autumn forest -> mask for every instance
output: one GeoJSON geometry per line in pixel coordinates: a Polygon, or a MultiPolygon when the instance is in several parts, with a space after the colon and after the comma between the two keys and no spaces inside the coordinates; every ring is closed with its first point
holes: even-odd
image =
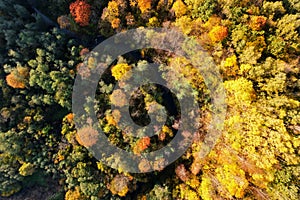
{"type": "MultiPolygon", "coordinates": [[[[151,200],[217,200],[222,199],[269,200],[300,200],[300,0],[83,0],[0,0],[0,199],[15,200],[25,199],[66,200],[120,200],[124,199],[151,200]],[[199,125],[193,133],[183,132],[184,137],[192,137],[191,144],[178,159],[165,165],[168,160],[165,156],[158,157],[152,164],[146,159],[139,160],[136,166],[140,173],[133,173],[121,164],[122,156],[112,156],[108,158],[110,166],[95,157],[90,147],[104,148],[105,144],[91,125],[95,121],[83,114],[79,116],[74,114],[73,88],[76,79],[92,77],[92,71],[99,66],[92,50],[111,36],[134,29],[143,30],[147,28],[161,28],[178,32],[200,45],[214,63],[213,69],[220,77],[219,85],[223,87],[226,106],[220,132],[207,155],[201,157],[198,152],[205,147],[205,138],[212,138],[216,132],[210,130],[214,114],[214,102],[210,88],[217,83],[207,84],[207,77],[200,73],[189,59],[169,52],[153,48],[143,48],[118,56],[107,68],[97,83],[95,99],[85,98],[85,91],[78,95],[87,102],[81,106],[83,111],[97,115],[97,123],[109,143],[137,157],[163,148],[175,138],[184,116],[180,103],[187,96],[182,92],[189,84],[199,109],[193,113],[198,116],[187,122],[199,125]],[[126,80],[146,78],[132,75],[133,70],[147,74],[146,67],[150,63],[156,63],[165,82],[169,82],[177,93],[156,84],[140,86],[131,97],[128,110],[133,121],[140,126],[147,126],[151,120],[149,116],[156,116],[157,121],[163,123],[154,136],[134,136],[125,133],[134,131],[120,127],[127,96],[122,91],[128,89],[126,80]],[[89,125],[78,129],[78,119],[89,125]],[[185,83],[181,82],[177,77],[184,77],[185,83]],[[120,89],[113,89],[119,83],[120,89]],[[164,114],[169,116],[161,120],[164,114]]],[[[189,49],[188,54],[199,55],[189,49]]]]}

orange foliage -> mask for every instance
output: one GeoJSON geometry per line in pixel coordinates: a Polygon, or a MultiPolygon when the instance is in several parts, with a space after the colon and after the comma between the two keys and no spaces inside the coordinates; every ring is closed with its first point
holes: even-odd
{"type": "Polygon", "coordinates": [[[70,114],[66,115],[66,120],[67,118],[68,123],[72,123],[74,116],[74,114],[72,113],[68,113],[70,114]]]}
{"type": "Polygon", "coordinates": [[[136,143],[133,149],[133,152],[136,154],[138,154],[149,147],[150,143],[150,137],[144,137],[140,139],[139,139],[136,143]]]}
{"type": "Polygon", "coordinates": [[[21,81],[15,76],[13,75],[15,74],[10,73],[12,74],[10,74],[6,76],[6,80],[8,85],[14,88],[18,88],[22,89],[25,88],[25,84],[21,81]]]}
{"type": "Polygon", "coordinates": [[[151,0],[138,0],[138,6],[140,9],[142,13],[143,13],[151,8],[151,0]]]}
{"type": "Polygon", "coordinates": [[[65,159],[65,156],[59,153],[58,154],[55,160],[54,161],[55,165],[56,164],[65,159]]]}
{"type": "Polygon", "coordinates": [[[117,124],[117,123],[113,116],[109,114],[110,115],[106,115],[106,117],[105,117],[107,121],[107,124],[110,125],[116,126],[117,124]]]}
{"type": "Polygon", "coordinates": [[[107,119],[107,124],[110,125],[117,126],[117,124],[119,121],[121,117],[121,114],[119,110],[113,110],[111,114],[110,113],[105,116],[106,121],[107,119]]]}
{"type": "Polygon", "coordinates": [[[86,26],[90,24],[89,23],[91,12],[91,6],[85,1],[80,0],[76,0],[76,2],[71,3],[69,7],[71,15],[72,15],[76,23],[77,23],[82,26],[86,26]]]}
{"type": "Polygon", "coordinates": [[[119,18],[117,18],[113,19],[113,21],[111,23],[112,28],[115,29],[119,28],[121,21],[119,18]]]}
{"type": "Polygon", "coordinates": [[[209,35],[210,39],[214,42],[219,42],[226,38],[228,34],[228,30],[227,27],[221,26],[215,26],[209,33],[209,35]]]}
{"type": "Polygon", "coordinates": [[[28,123],[28,124],[31,123],[32,119],[31,116],[25,116],[23,120],[23,122],[28,123]]]}
{"type": "Polygon", "coordinates": [[[250,27],[254,30],[260,30],[265,26],[266,22],[266,17],[262,16],[252,16],[251,19],[250,23],[250,27]]]}
{"type": "Polygon", "coordinates": [[[14,88],[18,88],[21,89],[25,88],[25,79],[28,75],[28,69],[24,67],[20,67],[18,66],[17,68],[13,70],[10,74],[6,76],[6,81],[8,85],[14,88]]]}

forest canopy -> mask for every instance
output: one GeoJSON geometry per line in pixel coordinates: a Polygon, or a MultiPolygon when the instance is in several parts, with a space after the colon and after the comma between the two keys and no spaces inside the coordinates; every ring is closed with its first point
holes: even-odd
{"type": "MultiPolygon", "coordinates": [[[[49,190],[54,185],[47,185],[47,181],[55,185],[57,191],[41,199],[63,199],[67,200],[128,199],[152,200],[159,199],[197,200],[222,199],[300,199],[300,7],[300,0],[273,1],[269,0],[159,0],[43,0],[0,0],[0,198],[16,198],[22,191],[26,195],[34,185],[49,190]],[[118,57],[107,69],[99,81],[95,94],[97,122],[102,129],[110,143],[136,155],[141,155],[164,147],[175,137],[180,123],[180,93],[172,94],[165,88],[152,85],[138,88],[128,103],[131,117],[138,125],[147,126],[150,114],[166,109],[168,116],[166,120],[157,118],[165,123],[156,136],[130,137],[118,125],[122,118],[121,108],[127,103],[126,96],[121,89],[113,90],[117,83],[126,88],[125,81],[133,77],[132,70],[143,71],[148,63],[157,63],[165,81],[173,82],[179,92],[183,87],[176,77],[181,75],[195,91],[195,99],[199,105],[199,121],[199,128],[195,131],[192,143],[180,158],[164,168],[165,157],[160,158],[152,165],[153,171],[148,173],[131,173],[119,164],[120,157],[111,157],[112,167],[95,158],[88,148],[96,144],[99,135],[90,125],[79,130],[75,125],[75,117],[72,108],[72,93],[75,79],[89,77],[97,64],[91,51],[104,40],[116,34],[141,27],[173,29],[196,41],[212,59],[222,79],[222,85],[225,89],[227,109],[222,133],[208,155],[203,158],[197,153],[204,144],[204,137],[210,137],[209,127],[212,120],[212,98],[204,78],[187,59],[159,49],[143,48],[118,57]]],[[[141,172],[148,172],[150,166],[145,158],[137,166],[141,172]]],[[[82,120],[91,125],[91,119],[82,115],[82,120]]],[[[83,105],[86,112],[91,112],[88,106],[83,105]]]]}

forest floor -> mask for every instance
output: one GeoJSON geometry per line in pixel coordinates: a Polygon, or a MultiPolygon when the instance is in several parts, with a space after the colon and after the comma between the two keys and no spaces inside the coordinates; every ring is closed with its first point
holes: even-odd
{"type": "Polygon", "coordinates": [[[19,192],[9,197],[0,197],[0,200],[51,200],[62,200],[65,198],[62,196],[60,197],[61,186],[55,181],[50,178],[46,178],[48,179],[44,179],[44,181],[43,185],[38,184],[26,187],[25,187],[19,192]]]}

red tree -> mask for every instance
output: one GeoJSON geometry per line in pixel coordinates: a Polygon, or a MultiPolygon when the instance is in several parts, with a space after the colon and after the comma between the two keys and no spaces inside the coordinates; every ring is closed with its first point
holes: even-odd
{"type": "Polygon", "coordinates": [[[76,0],[75,2],[71,3],[69,8],[70,10],[70,12],[76,23],[77,23],[82,26],[85,26],[89,25],[90,16],[91,12],[91,7],[86,1],[82,0],[76,0]]]}

